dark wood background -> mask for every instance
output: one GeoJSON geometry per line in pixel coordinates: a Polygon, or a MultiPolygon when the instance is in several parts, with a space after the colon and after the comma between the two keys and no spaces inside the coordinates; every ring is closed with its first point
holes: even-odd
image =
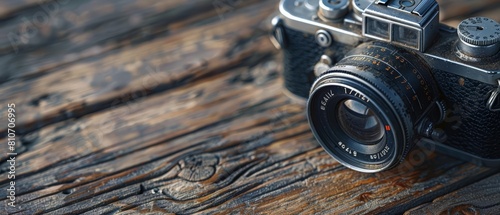
{"type": "MultiPolygon", "coordinates": [[[[500,214],[500,175],[498,169],[480,167],[424,149],[414,150],[405,163],[393,170],[375,174],[364,174],[347,169],[330,158],[315,141],[305,119],[303,107],[282,94],[281,55],[268,40],[269,16],[276,11],[277,1],[252,0],[142,1],[129,0],[115,1],[71,1],[3,0],[0,4],[0,155],[2,159],[0,185],[2,203],[0,213],[27,214],[60,214],[73,213],[96,214],[160,214],[164,213],[243,214],[263,213],[272,214],[404,213],[409,214],[441,213],[446,214],[500,214]],[[8,103],[16,103],[18,138],[16,172],[16,208],[8,208],[6,197],[8,166],[6,136],[8,103]]],[[[440,0],[442,21],[455,27],[463,17],[482,15],[500,21],[500,1],[440,0]]]]}

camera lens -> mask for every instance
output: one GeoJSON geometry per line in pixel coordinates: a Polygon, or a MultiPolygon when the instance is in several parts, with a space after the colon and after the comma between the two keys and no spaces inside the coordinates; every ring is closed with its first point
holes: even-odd
{"type": "Polygon", "coordinates": [[[371,109],[364,105],[362,103],[352,99],[346,99],[340,103],[337,111],[335,117],[337,117],[341,128],[343,132],[355,141],[364,144],[371,144],[376,143],[381,140],[384,135],[383,127],[379,118],[371,109]]]}
{"type": "Polygon", "coordinates": [[[309,123],[315,137],[325,150],[338,161],[349,168],[363,172],[377,172],[391,168],[403,161],[406,155],[413,146],[417,133],[415,127],[437,99],[438,95],[437,86],[432,76],[429,66],[418,54],[380,42],[369,42],[361,45],[351,51],[333,67],[319,77],[312,86],[307,106],[307,112],[309,123]]]}

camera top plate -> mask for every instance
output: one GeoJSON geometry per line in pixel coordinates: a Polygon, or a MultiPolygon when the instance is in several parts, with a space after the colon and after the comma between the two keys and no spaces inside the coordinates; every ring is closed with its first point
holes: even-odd
{"type": "Polygon", "coordinates": [[[438,3],[433,0],[429,1],[430,0],[377,0],[375,3],[377,4],[386,5],[390,8],[391,8],[414,14],[419,16],[423,16],[436,4],[438,3]]]}

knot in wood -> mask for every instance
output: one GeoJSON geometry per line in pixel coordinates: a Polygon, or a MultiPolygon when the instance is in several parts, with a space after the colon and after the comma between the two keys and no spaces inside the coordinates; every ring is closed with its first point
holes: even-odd
{"type": "Polygon", "coordinates": [[[198,155],[191,155],[180,161],[179,165],[181,169],[178,175],[179,177],[192,182],[200,181],[205,180],[209,178],[215,174],[216,166],[219,162],[219,158],[212,154],[202,154],[198,155]]]}

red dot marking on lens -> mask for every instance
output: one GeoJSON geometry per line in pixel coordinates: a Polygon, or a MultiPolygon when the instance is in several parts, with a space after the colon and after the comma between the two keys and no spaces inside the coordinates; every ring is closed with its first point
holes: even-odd
{"type": "Polygon", "coordinates": [[[389,131],[391,130],[391,127],[388,125],[386,125],[385,128],[388,132],[389,131]]]}

